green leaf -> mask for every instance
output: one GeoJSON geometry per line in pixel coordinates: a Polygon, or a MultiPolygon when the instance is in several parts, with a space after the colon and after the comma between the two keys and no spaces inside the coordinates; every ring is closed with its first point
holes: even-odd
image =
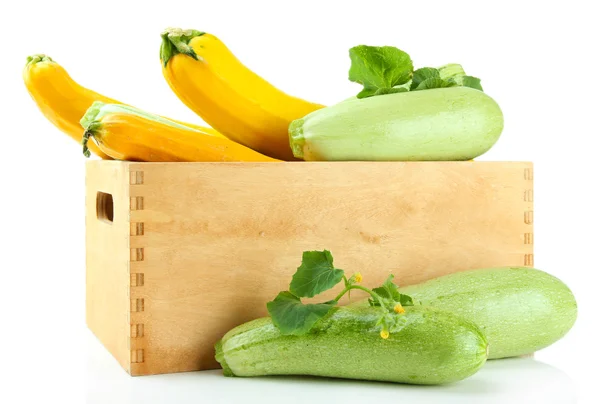
{"type": "Polygon", "coordinates": [[[430,78],[421,82],[414,90],[415,91],[423,90],[440,88],[453,87],[458,84],[452,79],[445,80],[440,78],[430,78]]]}
{"type": "Polygon", "coordinates": [[[403,87],[397,87],[393,88],[382,88],[377,90],[374,95],[383,95],[387,94],[400,93],[409,91],[407,88],[403,87]]]}
{"type": "Polygon", "coordinates": [[[322,292],[330,289],[340,282],[345,274],[343,270],[334,268],[333,263],[333,257],[329,251],[326,250],[322,251],[304,251],[302,258],[302,263],[293,276],[289,289],[295,295],[301,297],[312,297],[322,292]]]}
{"type": "Polygon", "coordinates": [[[421,90],[439,88],[458,86],[465,86],[483,91],[479,79],[475,77],[465,75],[465,71],[460,64],[449,64],[436,68],[425,67],[414,71],[410,89],[414,91],[421,90]]]}
{"type": "Polygon", "coordinates": [[[300,335],[308,333],[313,326],[321,319],[328,314],[331,309],[338,303],[334,300],[318,304],[305,304],[301,303],[300,298],[287,291],[281,291],[274,300],[267,303],[267,308],[274,324],[280,331],[284,335],[300,335]]]}
{"type": "Polygon", "coordinates": [[[461,77],[465,76],[465,72],[462,66],[459,64],[452,63],[454,64],[449,64],[442,66],[437,69],[439,73],[439,77],[445,80],[447,79],[461,77]]]}
{"type": "Polygon", "coordinates": [[[382,89],[389,89],[407,82],[411,79],[413,70],[413,64],[408,54],[394,47],[388,46],[379,47],[373,46],[360,45],[350,49],[351,66],[349,72],[349,80],[363,85],[364,89],[356,97],[363,98],[375,95],[377,90],[382,89]]]}
{"type": "Polygon", "coordinates": [[[396,87],[392,88],[369,89],[364,89],[358,93],[357,98],[365,98],[377,95],[383,95],[387,94],[400,93],[409,91],[409,89],[405,87],[396,87]]]}
{"type": "Polygon", "coordinates": [[[437,68],[426,67],[415,70],[413,74],[412,81],[410,89],[413,90],[417,88],[421,82],[431,78],[435,79],[440,78],[440,73],[437,68]]]}
{"type": "Polygon", "coordinates": [[[481,85],[481,80],[478,78],[471,76],[463,76],[462,81],[462,86],[473,88],[478,90],[483,91],[483,89],[481,85]]]}
{"type": "MultiPolygon", "coordinates": [[[[382,286],[372,290],[378,295],[384,299],[389,299],[399,303],[403,306],[413,306],[414,304],[413,300],[410,296],[402,294],[398,290],[398,286],[392,282],[394,275],[390,274],[382,286]]],[[[377,306],[380,304],[375,300],[372,305],[377,306]]]]}
{"type": "Polygon", "coordinates": [[[365,88],[359,92],[356,97],[357,98],[359,99],[366,98],[373,96],[374,96],[377,91],[377,89],[375,88],[368,88],[370,89],[365,88]]]}
{"type": "Polygon", "coordinates": [[[403,306],[412,306],[414,305],[414,301],[412,297],[408,295],[402,294],[398,294],[397,300],[395,299],[397,301],[403,306]]]}
{"type": "Polygon", "coordinates": [[[447,80],[451,79],[455,81],[458,86],[463,86],[473,88],[478,90],[483,91],[480,79],[475,77],[466,75],[464,70],[460,64],[448,64],[438,68],[441,79],[447,80]]]}

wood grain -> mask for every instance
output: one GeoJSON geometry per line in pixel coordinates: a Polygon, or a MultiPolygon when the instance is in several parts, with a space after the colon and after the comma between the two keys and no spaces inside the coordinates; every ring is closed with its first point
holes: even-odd
{"type": "MultiPolygon", "coordinates": [[[[361,271],[366,286],[377,286],[392,272],[400,283],[411,284],[456,271],[503,265],[533,265],[533,167],[528,162],[497,162],[325,163],[144,163],[101,161],[87,163],[88,175],[100,184],[111,183],[114,189],[123,187],[127,190],[115,197],[115,222],[111,225],[120,229],[109,250],[98,251],[99,246],[108,247],[108,241],[98,242],[101,237],[114,237],[117,233],[95,234],[103,228],[88,226],[88,256],[88,274],[122,271],[123,278],[115,274],[111,281],[123,283],[117,287],[102,283],[92,287],[110,295],[126,287],[129,295],[122,305],[122,319],[127,312],[129,319],[119,330],[129,342],[127,370],[134,375],[165,373],[215,368],[213,344],[228,330],[241,323],[266,314],[265,303],[287,287],[304,251],[328,249],[333,253],[336,266],[350,272],[361,271]],[[118,177],[104,178],[109,166],[121,173],[118,177]],[[124,259],[128,264],[107,269],[108,265],[124,259]]],[[[95,195],[97,184],[88,181],[88,195],[95,195]]],[[[332,297],[337,288],[322,298],[332,297]]],[[[352,300],[364,297],[356,292],[352,300]]],[[[104,336],[113,331],[97,331],[104,336]]]]}
{"type": "Polygon", "coordinates": [[[100,161],[91,161],[87,163],[86,178],[86,321],[89,328],[112,354],[125,370],[130,371],[130,350],[128,336],[129,277],[128,273],[129,251],[129,206],[118,203],[127,198],[129,191],[128,177],[129,173],[127,165],[114,162],[114,164],[104,164],[100,161]],[[101,207],[97,205],[98,191],[113,196],[113,219],[112,223],[102,217],[101,207]]]}

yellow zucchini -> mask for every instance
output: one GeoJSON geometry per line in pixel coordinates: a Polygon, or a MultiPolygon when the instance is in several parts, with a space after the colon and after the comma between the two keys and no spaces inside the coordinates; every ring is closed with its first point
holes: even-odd
{"type": "MultiPolygon", "coordinates": [[[[82,140],[83,130],[78,122],[94,101],[115,104],[124,104],[119,101],[112,99],[80,85],[74,81],[65,69],[46,55],[40,54],[29,56],[23,72],[23,77],[27,90],[45,117],[59,129],[78,142],[82,140]]],[[[194,128],[205,134],[224,137],[213,129],[172,120],[194,128]]],[[[95,144],[89,144],[90,150],[103,159],[110,159],[110,157],[97,148],[95,144]]]]}
{"type": "Polygon", "coordinates": [[[206,122],[228,138],[266,155],[283,160],[295,160],[289,143],[288,126],[294,120],[302,117],[325,106],[303,100],[284,93],[243,65],[229,49],[214,35],[194,30],[168,29],[161,34],[162,40],[160,55],[163,67],[163,74],[167,82],[179,99],[206,122]]]}
{"type": "Polygon", "coordinates": [[[223,137],[207,135],[197,130],[162,117],[128,106],[95,102],[89,109],[81,120],[81,125],[85,130],[82,141],[85,156],[89,156],[90,137],[100,150],[114,159],[133,161],[162,162],[194,162],[198,161],[219,162],[271,162],[278,161],[223,137]]]}

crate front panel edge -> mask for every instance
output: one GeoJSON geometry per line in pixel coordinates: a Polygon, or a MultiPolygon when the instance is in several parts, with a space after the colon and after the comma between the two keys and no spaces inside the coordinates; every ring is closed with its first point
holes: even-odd
{"type": "MultiPolygon", "coordinates": [[[[94,161],[87,163],[87,262],[88,326],[131,375],[166,373],[216,368],[213,345],[228,330],[241,323],[267,314],[265,303],[286,288],[305,250],[331,250],[336,266],[350,273],[361,271],[366,286],[376,287],[392,272],[400,284],[411,284],[456,271],[493,266],[533,265],[533,164],[523,162],[308,163],[145,163],[94,161]],[[107,221],[97,197],[108,193],[112,197],[113,222],[107,221]]],[[[339,287],[318,298],[333,298],[339,287]]],[[[355,292],[352,300],[365,297],[355,292]]]]}

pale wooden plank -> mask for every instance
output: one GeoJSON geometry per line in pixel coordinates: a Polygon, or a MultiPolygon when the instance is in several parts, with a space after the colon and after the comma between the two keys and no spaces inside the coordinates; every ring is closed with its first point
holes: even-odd
{"type": "Polygon", "coordinates": [[[86,321],[89,328],[118,361],[125,370],[130,371],[130,362],[131,356],[128,339],[129,327],[128,323],[129,311],[129,286],[130,278],[128,274],[129,246],[129,199],[128,195],[129,185],[129,171],[127,163],[112,161],[88,161],[86,165],[86,321]],[[98,191],[113,195],[113,223],[99,220],[97,201],[98,191]]]}

